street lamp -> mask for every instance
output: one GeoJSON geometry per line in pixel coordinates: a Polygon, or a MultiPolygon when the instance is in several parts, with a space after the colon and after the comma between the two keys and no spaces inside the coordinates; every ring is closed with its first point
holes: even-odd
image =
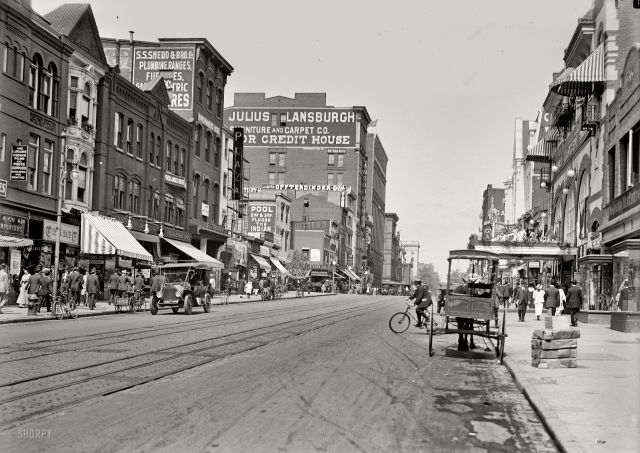
{"type": "Polygon", "coordinates": [[[335,267],[337,263],[334,259],[331,263],[332,267],[332,292],[335,292],[335,267]]]}
{"type": "MultiPolygon", "coordinates": [[[[73,180],[77,180],[79,175],[78,166],[79,162],[75,158],[72,162],[72,167],[71,174],[67,175],[66,167],[66,153],[61,153],[60,164],[60,171],[57,206],[56,221],[56,236],[54,256],[54,265],[53,282],[52,295],[54,299],[57,295],[58,283],[58,276],[60,265],[60,247],[62,208],[67,179],[68,176],[73,180]]],[[[66,149],[66,133],[63,132],[62,137],[62,149],[66,149]]]]}

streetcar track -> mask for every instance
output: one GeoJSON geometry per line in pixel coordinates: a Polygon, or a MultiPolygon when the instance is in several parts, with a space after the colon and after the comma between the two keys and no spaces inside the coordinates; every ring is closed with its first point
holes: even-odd
{"type": "MultiPolygon", "coordinates": [[[[134,377],[121,376],[117,379],[131,379],[131,381],[111,388],[84,396],[65,403],[54,405],[6,420],[0,425],[3,429],[11,426],[11,425],[42,414],[49,413],[96,398],[110,395],[182,372],[236,355],[312,332],[337,323],[347,321],[367,313],[360,307],[354,307],[292,321],[288,321],[219,337],[206,341],[211,341],[230,336],[260,330],[271,329],[278,326],[284,326],[281,332],[286,333],[286,337],[279,337],[272,340],[262,341],[255,340],[266,333],[256,333],[250,336],[233,340],[214,346],[218,349],[234,344],[245,342],[248,346],[227,354],[217,354],[191,364],[179,366],[170,370],[138,378],[134,377]],[[299,329],[319,322],[323,323],[308,330],[299,329]],[[292,328],[296,329],[292,332],[286,332],[292,328]],[[290,325],[294,322],[299,322],[294,326],[290,325]]],[[[17,401],[45,393],[71,387],[97,379],[116,375],[170,361],[193,356],[198,353],[206,350],[211,351],[211,345],[182,353],[178,353],[171,357],[156,360],[85,378],[60,385],[20,395],[0,401],[0,405],[17,401]]],[[[33,380],[43,379],[50,376],[41,376],[33,380]]],[[[83,369],[91,368],[96,366],[88,366],[83,369]]],[[[275,333],[271,330],[265,334],[275,333]]],[[[183,347],[190,344],[176,346],[183,347]]],[[[67,373],[56,373],[52,375],[67,373]]]]}
{"type": "MultiPolygon", "coordinates": [[[[182,323],[186,329],[176,330],[172,328],[176,325],[172,324],[164,326],[152,326],[143,330],[137,329],[125,329],[134,331],[124,335],[144,335],[148,333],[154,333],[153,335],[141,336],[137,338],[124,338],[122,335],[116,334],[84,341],[95,341],[112,338],[119,338],[119,340],[112,342],[88,345],[82,344],[82,340],[78,340],[81,344],[72,341],[65,343],[42,347],[43,350],[53,347],[57,348],[63,346],[72,345],[76,347],[72,350],[64,349],[49,351],[41,354],[22,357],[18,357],[6,360],[0,361],[0,365],[14,362],[47,357],[52,355],[104,347],[132,341],[140,341],[162,336],[171,335],[178,335],[187,332],[201,330],[222,325],[226,325],[222,321],[239,318],[237,315],[227,315],[225,317],[199,321],[182,323]]],[[[237,323],[287,314],[293,314],[306,310],[301,310],[296,306],[294,310],[279,309],[277,313],[265,315],[261,314],[248,317],[244,317],[234,322],[237,323]]],[[[31,343],[25,345],[2,354],[8,354],[32,350],[31,343]]],[[[96,336],[101,334],[93,334],[90,336],[96,336]]],[[[82,338],[85,336],[79,336],[78,338],[82,338]]]]}
{"type": "MultiPolygon", "coordinates": [[[[249,332],[253,330],[272,328],[285,324],[289,324],[300,320],[286,321],[240,332],[235,332],[215,337],[205,340],[199,340],[178,345],[170,346],[160,349],[126,356],[104,361],[89,365],[64,370],[46,374],[0,384],[0,388],[8,387],[29,382],[31,382],[46,378],[60,375],[84,370],[121,361],[133,359],[138,357],[160,353],[166,353],[170,350],[201,343],[205,341],[211,341],[218,340],[242,333],[249,332]]],[[[357,310],[362,310],[362,307],[341,309],[340,311],[357,310]]],[[[319,314],[312,317],[322,316],[325,314],[319,314]]],[[[307,317],[302,320],[307,320],[311,318],[307,317]]]]}

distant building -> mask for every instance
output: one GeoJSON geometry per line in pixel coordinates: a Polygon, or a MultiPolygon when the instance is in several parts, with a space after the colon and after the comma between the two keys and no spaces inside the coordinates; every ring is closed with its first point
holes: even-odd
{"type": "Polygon", "coordinates": [[[405,262],[407,267],[407,271],[403,275],[403,279],[407,284],[407,276],[410,283],[417,275],[419,259],[420,249],[420,245],[419,241],[401,241],[401,246],[404,250],[405,254],[405,262]]]}
{"type": "Polygon", "coordinates": [[[502,232],[501,229],[505,222],[505,189],[501,188],[493,188],[491,184],[489,184],[483,193],[482,216],[482,239],[487,240],[491,240],[498,232],[502,232]]]}

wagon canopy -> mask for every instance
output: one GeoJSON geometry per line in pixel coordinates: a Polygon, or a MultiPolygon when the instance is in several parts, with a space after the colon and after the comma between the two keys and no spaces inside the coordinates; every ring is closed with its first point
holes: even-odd
{"type": "Polygon", "coordinates": [[[461,250],[452,250],[449,252],[449,256],[448,260],[458,259],[481,260],[485,260],[498,261],[500,257],[496,254],[491,252],[486,251],[482,251],[470,249],[463,249],[461,250]]]}

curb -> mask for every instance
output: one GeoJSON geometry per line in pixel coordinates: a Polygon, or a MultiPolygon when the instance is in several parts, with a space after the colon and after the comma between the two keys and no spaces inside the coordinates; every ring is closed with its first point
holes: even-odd
{"type": "Polygon", "coordinates": [[[546,430],[561,453],[576,452],[581,453],[586,451],[575,437],[566,429],[564,424],[555,411],[544,399],[537,390],[534,383],[527,377],[518,375],[518,371],[521,370],[520,366],[512,362],[505,353],[503,364],[513,379],[518,388],[530,404],[540,419],[546,430]]]}
{"type": "MultiPolygon", "coordinates": [[[[41,315],[37,316],[33,316],[26,318],[18,318],[14,319],[0,320],[0,325],[5,324],[27,323],[31,322],[52,321],[58,321],[53,315],[41,315]]],[[[79,313],[78,318],[87,317],[91,317],[109,315],[119,315],[120,313],[113,311],[108,311],[88,312],[79,313]]],[[[244,299],[232,302],[230,301],[227,305],[257,302],[261,302],[263,301],[257,298],[255,299],[244,299]]],[[[314,293],[304,296],[304,298],[313,297],[319,297],[335,295],[337,293],[314,293]]],[[[295,299],[298,297],[286,297],[281,300],[290,299],[295,299]]],[[[212,307],[225,305],[223,304],[217,303],[212,305],[212,307]]],[[[148,309],[145,309],[140,312],[148,312],[148,309]]]]}

